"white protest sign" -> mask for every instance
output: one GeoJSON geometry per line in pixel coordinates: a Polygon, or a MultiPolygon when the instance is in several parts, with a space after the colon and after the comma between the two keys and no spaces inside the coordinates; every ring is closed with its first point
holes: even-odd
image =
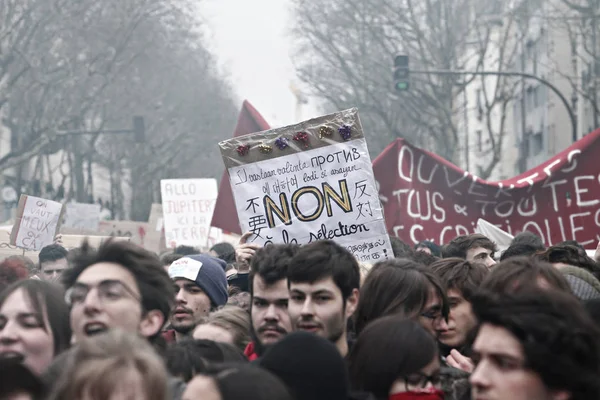
{"type": "Polygon", "coordinates": [[[17,220],[12,229],[11,236],[11,244],[24,249],[39,251],[44,247],[53,243],[56,235],[59,229],[59,223],[62,217],[63,205],[57,202],[27,195],[21,195],[17,215],[17,220]]]}
{"type": "Polygon", "coordinates": [[[81,229],[83,231],[97,231],[99,227],[101,206],[98,204],[70,203],[66,204],[65,218],[62,226],[66,228],[81,229]]]}
{"type": "Polygon", "coordinates": [[[175,179],[171,180],[161,180],[161,188],[163,211],[163,221],[167,247],[176,247],[180,245],[199,246],[205,247],[208,241],[210,225],[217,197],[217,181],[213,179],[175,179]]]}
{"type": "Polygon", "coordinates": [[[249,241],[263,245],[270,243],[293,243],[304,244],[327,239],[334,240],[354,254],[360,262],[377,262],[393,256],[373,175],[369,154],[356,109],[351,109],[296,125],[232,139],[219,143],[228,172],[242,231],[249,231],[255,234],[249,241]]]}

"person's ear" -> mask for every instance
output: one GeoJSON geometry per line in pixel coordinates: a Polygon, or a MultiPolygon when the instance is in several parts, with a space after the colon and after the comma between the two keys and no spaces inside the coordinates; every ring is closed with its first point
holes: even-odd
{"type": "Polygon", "coordinates": [[[151,337],[157,334],[162,328],[165,322],[165,319],[162,313],[158,310],[152,310],[145,313],[141,321],[139,328],[139,332],[142,336],[147,337],[151,337]]]}
{"type": "Polygon", "coordinates": [[[346,300],[346,318],[350,318],[353,315],[357,308],[359,300],[360,294],[358,289],[353,289],[352,293],[351,294],[346,300]]]}

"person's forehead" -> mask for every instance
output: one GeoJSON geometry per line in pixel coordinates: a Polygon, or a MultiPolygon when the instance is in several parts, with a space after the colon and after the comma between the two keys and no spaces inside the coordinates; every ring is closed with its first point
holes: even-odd
{"type": "Polygon", "coordinates": [[[523,352],[522,345],[514,335],[504,327],[484,323],[480,328],[473,347],[475,351],[483,355],[487,354],[504,355],[516,358],[523,358],[523,352]]]}
{"type": "Polygon", "coordinates": [[[260,297],[266,299],[287,298],[289,293],[288,288],[288,284],[287,279],[282,279],[271,284],[267,284],[261,277],[257,275],[253,281],[253,292],[254,296],[260,297]]]}
{"type": "Polygon", "coordinates": [[[15,290],[9,295],[6,298],[4,302],[0,308],[0,314],[9,315],[19,313],[31,313],[35,312],[33,305],[25,290],[22,288],[18,288],[20,289],[15,290]]]}
{"type": "Polygon", "coordinates": [[[51,269],[49,268],[55,269],[58,267],[63,268],[63,269],[68,267],[68,261],[65,257],[60,259],[51,261],[46,261],[41,263],[41,268],[44,269],[51,269]]]}
{"type": "Polygon", "coordinates": [[[456,288],[452,288],[447,290],[447,295],[448,299],[464,299],[464,297],[461,291],[462,290],[460,290],[456,288]]]}
{"type": "Polygon", "coordinates": [[[119,264],[114,263],[100,262],[92,265],[85,269],[77,278],[77,282],[92,285],[97,284],[105,280],[117,280],[132,286],[136,286],[137,282],[133,273],[123,266],[119,264]]]}
{"type": "Polygon", "coordinates": [[[308,294],[318,292],[329,292],[336,293],[340,292],[340,290],[335,283],[332,277],[328,277],[318,281],[312,282],[290,282],[290,290],[302,292],[308,294]]]}
{"type": "Polygon", "coordinates": [[[174,284],[180,287],[193,286],[197,286],[199,287],[197,283],[186,278],[176,278],[174,279],[173,280],[174,284]]]}
{"type": "Polygon", "coordinates": [[[482,253],[489,254],[493,253],[493,251],[489,249],[484,248],[480,246],[476,246],[469,249],[468,251],[474,255],[477,255],[482,253]]]}

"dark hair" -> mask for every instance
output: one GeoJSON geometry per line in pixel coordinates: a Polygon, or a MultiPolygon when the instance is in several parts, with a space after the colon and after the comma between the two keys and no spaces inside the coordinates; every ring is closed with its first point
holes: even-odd
{"type": "Polygon", "coordinates": [[[600,397],[600,332],[577,299],[571,295],[555,290],[532,289],[513,294],[486,292],[477,293],[472,303],[474,313],[480,324],[488,324],[504,328],[517,338],[521,344],[525,358],[526,367],[538,374],[547,388],[551,390],[564,390],[569,392],[572,400],[596,399],[600,397]]]}
{"type": "Polygon", "coordinates": [[[360,334],[367,324],[378,318],[390,315],[398,315],[408,319],[418,317],[423,310],[427,303],[432,286],[438,291],[443,303],[443,313],[446,318],[448,314],[448,307],[446,299],[446,294],[438,278],[424,267],[408,259],[392,259],[375,264],[366,278],[361,289],[361,297],[355,315],[355,325],[356,333],[360,334]]]}
{"type": "Polygon", "coordinates": [[[214,251],[217,255],[217,257],[229,263],[233,263],[236,261],[235,252],[235,248],[230,243],[226,242],[218,243],[211,247],[209,251],[214,251]]]}
{"type": "Polygon", "coordinates": [[[424,367],[431,363],[437,353],[436,339],[415,321],[404,319],[398,316],[388,316],[374,321],[367,326],[359,336],[349,356],[349,371],[352,388],[358,391],[369,392],[382,399],[387,398],[393,383],[398,379],[419,372],[424,367]]]}
{"type": "Polygon", "coordinates": [[[470,302],[473,295],[477,291],[489,272],[488,268],[482,264],[474,263],[458,258],[446,258],[438,261],[430,266],[430,269],[437,275],[448,290],[452,289],[460,291],[465,300],[470,302]]]}
{"type": "MultiPolygon", "coordinates": [[[[64,285],[69,288],[76,282],[78,278],[87,268],[99,263],[114,263],[120,265],[134,276],[141,295],[141,305],[144,311],[159,310],[167,322],[175,297],[173,283],[156,255],[128,241],[122,241],[110,239],[101,245],[97,251],[90,247],[86,240],[71,260],[71,267],[64,272],[61,278],[64,285]]],[[[161,336],[159,331],[153,336],[161,336]]]]}
{"type": "Polygon", "coordinates": [[[250,270],[248,278],[248,288],[251,295],[253,295],[253,286],[254,278],[257,274],[267,285],[272,285],[279,281],[287,278],[288,268],[293,258],[297,253],[300,247],[293,244],[271,244],[257,250],[252,258],[250,262],[250,270]]]}
{"type": "Polygon", "coordinates": [[[535,256],[540,260],[554,264],[555,263],[561,263],[582,268],[593,274],[596,278],[600,280],[600,266],[582,250],[578,247],[570,245],[558,245],[550,247],[544,252],[535,256]]]}
{"type": "Polygon", "coordinates": [[[593,299],[582,302],[586,310],[592,319],[600,329],[600,298],[595,298],[597,299],[593,299]]]}
{"type": "Polygon", "coordinates": [[[167,348],[164,358],[166,367],[171,375],[182,378],[185,382],[189,382],[195,374],[207,372],[209,366],[216,363],[220,363],[237,362],[242,363],[247,361],[242,352],[231,345],[224,343],[219,343],[208,340],[197,340],[190,338],[186,338],[176,343],[170,344],[167,348]]]}
{"type": "Polygon", "coordinates": [[[502,254],[499,261],[503,261],[515,257],[520,257],[524,256],[526,257],[530,257],[536,254],[540,249],[530,244],[526,244],[516,243],[507,248],[502,254]]]}
{"type": "Polygon", "coordinates": [[[420,251],[415,251],[410,255],[406,257],[424,266],[429,266],[434,263],[438,261],[440,258],[435,256],[431,254],[420,251]]]}
{"type": "Polygon", "coordinates": [[[184,256],[201,254],[201,250],[191,246],[181,245],[177,247],[176,247],[173,252],[174,254],[178,254],[184,256]]]}
{"type": "Polygon", "coordinates": [[[441,249],[438,245],[431,241],[426,240],[420,242],[415,245],[415,250],[417,250],[420,248],[427,248],[431,251],[431,255],[435,256],[436,257],[440,257],[441,255],[441,249]]]}
{"type": "Polygon", "coordinates": [[[345,248],[330,240],[324,240],[311,243],[301,247],[297,252],[290,262],[288,269],[288,279],[289,283],[298,283],[305,282],[312,283],[326,278],[331,277],[341,292],[344,299],[349,298],[354,289],[360,288],[360,269],[357,261],[351,253],[345,248]]]}
{"type": "Polygon", "coordinates": [[[24,263],[18,260],[10,260],[6,259],[0,263],[0,291],[1,291],[12,283],[28,278],[29,272],[27,268],[24,263]]]}
{"type": "Polygon", "coordinates": [[[63,246],[56,244],[52,244],[46,246],[41,249],[38,256],[39,264],[41,267],[41,264],[47,262],[51,262],[67,258],[68,252],[63,246]]]}
{"type": "Polygon", "coordinates": [[[174,262],[184,257],[183,255],[174,253],[166,253],[168,254],[163,254],[160,258],[160,260],[163,266],[169,266],[174,262]]]}
{"type": "Polygon", "coordinates": [[[545,248],[544,244],[541,238],[537,235],[533,233],[528,231],[524,231],[515,236],[511,242],[509,246],[518,245],[526,245],[534,247],[537,251],[546,249],[545,248]]]}
{"type": "Polygon", "coordinates": [[[557,244],[557,246],[570,246],[577,247],[579,250],[584,252],[585,254],[585,249],[580,243],[575,240],[567,240],[557,244]]]}
{"type": "Polygon", "coordinates": [[[240,399],[249,400],[291,400],[293,399],[287,387],[278,377],[266,370],[250,364],[245,365],[235,364],[224,364],[210,367],[208,372],[204,374],[213,378],[223,400],[236,400],[240,399]]]}
{"type": "Polygon", "coordinates": [[[528,290],[533,287],[539,287],[539,279],[542,278],[553,288],[566,292],[571,293],[571,289],[569,284],[561,272],[552,266],[551,264],[530,258],[520,257],[515,257],[502,262],[496,265],[490,272],[484,280],[481,287],[487,290],[500,293],[510,293],[522,290],[528,290]]]}
{"type": "Polygon", "coordinates": [[[34,374],[25,366],[21,363],[8,359],[0,359],[0,399],[13,398],[9,396],[24,393],[29,394],[33,400],[42,400],[45,396],[46,388],[42,380],[34,374]]]}
{"type": "Polygon", "coordinates": [[[470,234],[472,235],[458,236],[442,248],[442,258],[448,258],[453,257],[466,259],[468,250],[473,248],[480,247],[494,252],[498,251],[497,245],[484,235],[480,234],[470,234]]]}
{"type": "Polygon", "coordinates": [[[60,287],[50,282],[31,279],[16,282],[3,290],[0,294],[0,310],[8,297],[22,288],[36,313],[47,316],[49,326],[43,327],[47,331],[49,327],[52,334],[54,343],[54,357],[70,347],[71,339],[70,310],[64,300],[64,294],[60,287]]]}
{"type": "Polygon", "coordinates": [[[395,236],[390,236],[390,244],[392,248],[393,254],[395,258],[404,258],[409,256],[413,253],[413,249],[406,243],[401,240],[395,236]]]}

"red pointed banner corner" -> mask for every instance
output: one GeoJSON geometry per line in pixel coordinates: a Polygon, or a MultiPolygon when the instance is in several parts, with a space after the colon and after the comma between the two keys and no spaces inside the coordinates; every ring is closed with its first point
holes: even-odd
{"type": "MultiPolygon", "coordinates": [[[[211,226],[222,229],[225,233],[238,234],[242,234],[240,227],[233,196],[227,171],[225,171],[222,176],[220,183],[218,195],[212,221],[211,226]]],[[[237,122],[233,137],[237,137],[245,135],[270,129],[269,125],[256,109],[246,100],[244,100],[237,122]]]]}

